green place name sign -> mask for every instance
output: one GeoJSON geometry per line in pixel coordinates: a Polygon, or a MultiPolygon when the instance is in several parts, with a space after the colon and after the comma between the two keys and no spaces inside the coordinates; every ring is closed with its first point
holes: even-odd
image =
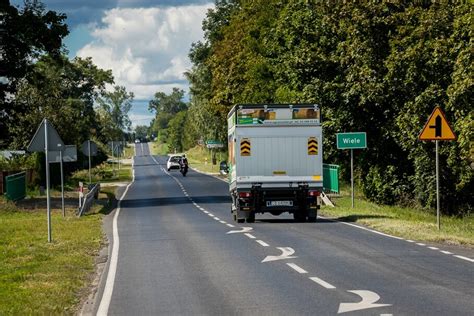
{"type": "Polygon", "coordinates": [[[337,138],[337,148],[340,149],[363,149],[367,148],[366,132],[352,132],[350,133],[338,133],[336,134],[337,138]]]}

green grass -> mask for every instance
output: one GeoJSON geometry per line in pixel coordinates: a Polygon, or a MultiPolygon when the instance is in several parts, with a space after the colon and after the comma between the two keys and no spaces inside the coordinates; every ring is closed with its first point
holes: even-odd
{"type": "Polygon", "coordinates": [[[99,203],[94,206],[87,215],[80,218],[76,217],[73,209],[67,209],[67,216],[63,218],[60,210],[54,209],[52,213],[52,243],[47,243],[47,233],[46,210],[20,210],[12,203],[0,199],[0,314],[22,315],[27,314],[74,314],[78,311],[80,299],[88,294],[88,288],[95,268],[94,259],[105,241],[101,226],[103,214],[109,212],[112,207],[108,200],[110,192],[106,194],[101,193],[99,203]]]}
{"type": "Polygon", "coordinates": [[[340,197],[332,199],[336,206],[335,208],[324,206],[321,212],[323,215],[337,218],[343,221],[354,222],[370,227],[383,232],[404,238],[420,241],[426,241],[453,244],[474,246],[474,216],[461,218],[445,216],[441,216],[441,230],[438,231],[434,212],[413,208],[397,206],[390,206],[378,205],[365,200],[359,195],[356,196],[354,209],[351,206],[350,187],[345,186],[340,197]]]}
{"type": "Polygon", "coordinates": [[[168,146],[166,143],[162,143],[155,141],[157,142],[151,142],[150,144],[151,154],[154,155],[167,155],[168,153],[168,146]]]}
{"type": "Polygon", "coordinates": [[[216,165],[212,165],[212,158],[210,150],[202,146],[196,146],[186,151],[186,155],[188,159],[190,166],[204,172],[213,173],[219,173],[219,163],[224,160],[227,160],[227,158],[223,152],[216,152],[216,165]]]}
{"type": "MultiPolygon", "coordinates": [[[[132,177],[132,169],[131,165],[120,164],[120,171],[118,168],[118,164],[112,164],[104,163],[91,169],[91,178],[93,183],[100,182],[127,182],[131,181],[132,177]]],[[[81,181],[85,183],[89,183],[89,173],[88,169],[83,169],[72,174],[72,175],[67,182],[69,186],[77,187],[77,183],[81,181]]]]}
{"type": "Polygon", "coordinates": [[[134,155],[134,144],[127,144],[127,145],[124,149],[124,151],[123,158],[127,159],[131,159],[134,155]]]}

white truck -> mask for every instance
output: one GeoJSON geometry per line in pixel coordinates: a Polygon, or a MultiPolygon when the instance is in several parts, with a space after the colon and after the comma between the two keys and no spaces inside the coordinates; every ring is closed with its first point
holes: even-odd
{"type": "Polygon", "coordinates": [[[255,222],[255,213],[263,213],[268,212],[274,215],[279,215],[285,211],[293,214],[295,221],[303,222],[307,220],[311,222],[316,221],[318,210],[321,204],[320,194],[323,188],[322,131],[319,106],[312,104],[238,104],[233,107],[228,115],[228,146],[229,156],[228,165],[230,194],[232,198],[231,212],[234,220],[238,222],[255,222]]]}

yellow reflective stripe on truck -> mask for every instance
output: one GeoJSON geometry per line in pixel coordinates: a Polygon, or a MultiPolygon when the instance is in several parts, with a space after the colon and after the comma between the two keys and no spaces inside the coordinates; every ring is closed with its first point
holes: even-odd
{"type": "Polygon", "coordinates": [[[243,156],[250,156],[251,154],[251,144],[249,139],[247,138],[242,138],[240,144],[240,155],[243,156]]]}
{"type": "Polygon", "coordinates": [[[316,137],[309,137],[308,140],[308,155],[317,155],[318,153],[318,142],[316,137]]]}

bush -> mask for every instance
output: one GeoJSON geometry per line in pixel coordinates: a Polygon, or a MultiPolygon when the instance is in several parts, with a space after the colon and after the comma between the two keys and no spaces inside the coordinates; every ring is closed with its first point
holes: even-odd
{"type": "Polygon", "coordinates": [[[392,205],[398,202],[398,198],[406,189],[405,181],[400,176],[395,166],[390,165],[383,169],[378,166],[371,166],[367,175],[362,182],[362,188],[365,195],[369,200],[378,203],[392,205]]]}

